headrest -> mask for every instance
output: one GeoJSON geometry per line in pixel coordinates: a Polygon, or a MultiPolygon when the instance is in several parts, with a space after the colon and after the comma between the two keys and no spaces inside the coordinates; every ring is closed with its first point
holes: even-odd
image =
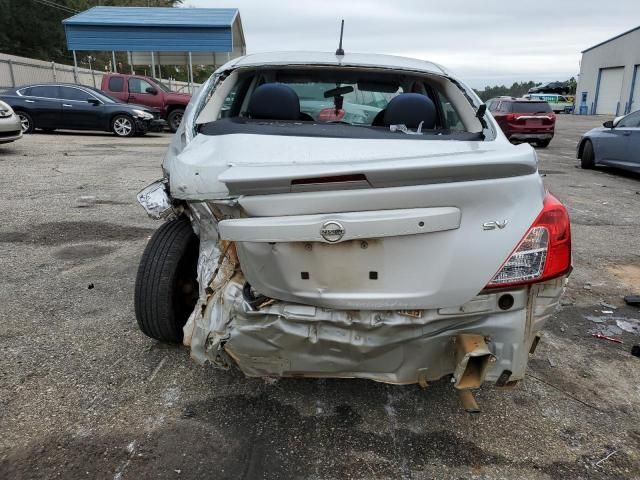
{"type": "Polygon", "coordinates": [[[285,120],[298,120],[300,117],[300,104],[298,96],[293,89],[286,85],[281,83],[268,83],[260,86],[255,89],[250,99],[248,107],[248,113],[251,118],[258,119],[285,120]]]}
{"type": "Polygon", "coordinates": [[[384,126],[404,124],[406,127],[414,129],[417,128],[420,122],[424,122],[422,128],[425,129],[432,129],[435,127],[436,113],[435,105],[431,99],[424,95],[416,93],[402,93],[393,98],[388,104],[385,110],[384,117],[384,126]]]}

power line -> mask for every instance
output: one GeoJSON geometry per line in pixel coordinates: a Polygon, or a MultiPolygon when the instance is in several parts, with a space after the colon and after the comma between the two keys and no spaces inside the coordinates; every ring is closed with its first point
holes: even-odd
{"type": "Polygon", "coordinates": [[[65,5],[59,4],[52,0],[33,0],[34,2],[63,11],[66,13],[73,13],[71,14],[79,13],[79,11],[65,5]]]}

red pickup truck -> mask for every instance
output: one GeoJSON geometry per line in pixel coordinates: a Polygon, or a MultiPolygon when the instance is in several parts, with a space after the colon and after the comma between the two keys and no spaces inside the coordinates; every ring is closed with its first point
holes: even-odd
{"type": "Polygon", "coordinates": [[[160,110],[162,118],[166,120],[170,129],[173,133],[178,129],[185,109],[191,98],[189,94],[173,92],[168,87],[158,80],[153,78],[144,76],[114,73],[105,73],[102,79],[101,90],[106,93],[126,103],[133,103],[148,106],[160,110]]]}

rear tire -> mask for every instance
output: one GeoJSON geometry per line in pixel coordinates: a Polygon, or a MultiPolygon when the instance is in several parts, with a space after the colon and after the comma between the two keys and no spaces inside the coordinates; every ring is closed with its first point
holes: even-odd
{"type": "Polygon", "coordinates": [[[179,343],[183,340],[183,327],[196,304],[198,296],[197,265],[199,250],[199,239],[194,233],[188,218],[182,217],[165,223],[153,234],[143,253],[137,273],[135,288],[135,313],[140,330],[148,336],[162,342],[179,343]]]}
{"type": "Polygon", "coordinates": [[[32,133],[35,129],[35,125],[32,117],[26,112],[19,110],[14,112],[19,118],[21,122],[21,126],[23,134],[28,134],[32,133]]]}
{"type": "Polygon", "coordinates": [[[551,141],[551,139],[547,139],[549,140],[542,140],[536,141],[536,146],[538,146],[540,148],[544,148],[548,147],[551,141]]]}
{"type": "Polygon", "coordinates": [[[168,125],[171,132],[174,133],[178,130],[184,114],[184,109],[173,109],[169,114],[167,118],[168,125]]]}
{"type": "Polygon", "coordinates": [[[595,157],[592,144],[590,140],[586,140],[583,149],[581,157],[581,169],[593,169],[595,166],[595,157]]]}
{"type": "Polygon", "coordinates": [[[128,115],[120,114],[115,116],[112,120],[111,125],[111,129],[113,133],[117,136],[122,137],[131,137],[136,135],[136,131],[135,122],[133,118],[128,115]]]}

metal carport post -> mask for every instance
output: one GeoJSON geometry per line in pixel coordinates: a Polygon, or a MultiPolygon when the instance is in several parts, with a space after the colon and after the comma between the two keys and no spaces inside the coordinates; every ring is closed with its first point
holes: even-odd
{"type": "MultiPolygon", "coordinates": [[[[77,62],[76,51],[74,50],[71,52],[73,53],[74,65],[73,76],[74,74],[74,81],[75,83],[79,83],[78,80],[78,67],[77,62]]],[[[54,80],[55,82],[55,77],[54,80]]]]}
{"type": "Polygon", "coordinates": [[[193,78],[192,59],[192,53],[188,51],[189,67],[189,91],[192,95],[193,91],[192,90],[192,85],[194,81],[193,78]]]}

